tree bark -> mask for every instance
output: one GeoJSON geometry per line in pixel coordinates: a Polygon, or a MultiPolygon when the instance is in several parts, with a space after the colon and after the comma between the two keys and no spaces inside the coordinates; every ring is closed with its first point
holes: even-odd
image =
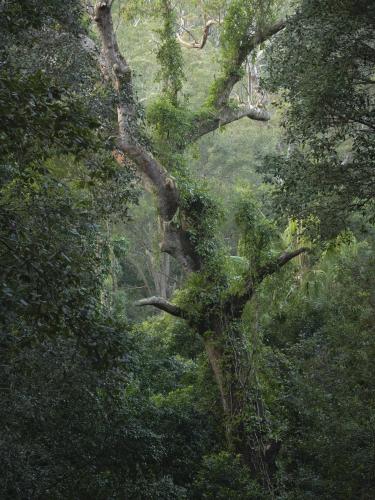
{"type": "MultiPolygon", "coordinates": [[[[258,431],[248,432],[243,420],[247,404],[259,404],[259,400],[252,401],[246,386],[248,380],[244,373],[248,373],[247,361],[228,351],[228,330],[241,316],[246,303],[251,299],[257,285],[268,275],[276,271],[305,249],[300,249],[288,254],[284,254],[267,266],[258,270],[257,280],[244,278],[245,288],[241,294],[233,295],[223,304],[219,303],[213,306],[213,310],[204,312],[199,322],[187,311],[161,297],[153,297],[139,301],[138,306],[151,305],[174,316],[185,319],[201,335],[220,397],[229,445],[236,453],[241,453],[251,468],[259,475],[262,468],[266,468],[265,478],[269,478],[270,467],[266,459],[266,446],[254,443],[262,437],[258,431]]],[[[131,71],[127,62],[120,53],[113,28],[111,16],[111,1],[105,0],[96,3],[94,10],[94,18],[100,34],[102,45],[103,70],[112,83],[117,95],[118,137],[118,147],[122,154],[133,162],[144,181],[145,186],[153,190],[157,198],[163,236],[161,250],[175,257],[187,272],[202,271],[203,262],[183,225],[174,223],[175,215],[181,208],[179,188],[167,171],[138,140],[136,120],[137,104],[133,92],[131,71]]],[[[194,131],[187,139],[189,143],[222,126],[244,117],[262,121],[269,120],[270,116],[266,110],[248,105],[234,109],[229,108],[228,101],[233,87],[240,77],[238,71],[225,77],[210,113],[203,118],[199,112],[194,119],[194,131]]],[[[240,46],[235,64],[239,70],[251,50],[284,27],[284,20],[279,22],[246,40],[240,46]]]]}
{"type": "Polygon", "coordinates": [[[202,38],[200,42],[199,42],[195,39],[194,42],[187,42],[179,35],[177,35],[177,38],[181,45],[187,48],[192,49],[202,49],[205,47],[210,31],[211,26],[217,24],[217,21],[213,20],[208,20],[205,26],[204,26],[202,38]]]}

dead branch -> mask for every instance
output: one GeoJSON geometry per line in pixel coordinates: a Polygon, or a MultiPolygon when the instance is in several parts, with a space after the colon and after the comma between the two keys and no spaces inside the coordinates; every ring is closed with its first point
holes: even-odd
{"type": "Polygon", "coordinates": [[[212,20],[207,21],[207,22],[203,29],[203,33],[200,42],[197,41],[194,37],[191,32],[186,29],[187,28],[181,27],[193,38],[194,42],[188,42],[184,40],[183,39],[181,35],[177,34],[177,38],[181,45],[187,48],[192,49],[203,49],[207,42],[210,31],[211,26],[212,26],[218,23],[216,20],[210,19],[212,20]]]}

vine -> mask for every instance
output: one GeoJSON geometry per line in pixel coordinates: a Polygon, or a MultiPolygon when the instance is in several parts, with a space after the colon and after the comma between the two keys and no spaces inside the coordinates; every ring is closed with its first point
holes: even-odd
{"type": "Polygon", "coordinates": [[[169,0],[159,0],[159,4],[163,21],[163,27],[156,32],[160,35],[161,42],[157,54],[157,59],[160,65],[160,69],[158,75],[158,79],[162,82],[164,95],[169,99],[171,103],[177,106],[178,100],[178,94],[181,90],[185,77],[184,73],[182,51],[180,45],[176,39],[176,32],[175,28],[176,22],[174,11],[169,0]]]}

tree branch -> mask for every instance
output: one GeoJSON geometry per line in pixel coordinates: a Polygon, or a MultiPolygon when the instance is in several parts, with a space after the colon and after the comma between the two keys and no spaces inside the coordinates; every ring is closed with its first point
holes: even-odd
{"type": "Polygon", "coordinates": [[[276,272],[290,261],[301,254],[309,251],[309,248],[305,247],[300,248],[295,250],[291,252],[286,252],[280,255],[276,260],[269,263],[259,269],[257,273],[256,283],[261,283],[265,277],[272,274],[276,272]]]}
{"type": "Polygon", "coordinates": [[[117,106],[119,137],[119,149],[134,162],[143,178],[147,178],[157,192],[160,212],[164,219],[169,220],[173,217],[178,207],[178,194],[174,184],[163,167],[139,144],[134,126],[136,120],[137,104],[133,94],[132,72],[129,66],[119,49],[113,27],[111,12],[111,0],[104,0],[96,3],[94,11],[94,18],[101,36],[104,65],[102,69],[111,80],[118,97],[117,106]]]}
{"type": "Polygon", "coordinates": [[[153,296],[153,297],[143,299],[136,302],[136,306],[153,306],[176,317],[185,318],[186,316],[185,312],[177,306],[160,297],[153,296]]]}
{"type": "Polygon", "coordinates": [[[236,56],[232,62],[230,70],[226,72],[220,85],[220,91],[217,96],[214,104],[217,109],[220,109],[227,104],[231,92],[234,86],[241,78],[240,69],[249,54],[258,46],[286,27],[286,21],[282,19],[262,30],[245,40],[239,47],[236,56]]]}
{"type": "Polygon", "coordinates": [[[216,96],[211,104],[212,112],[210,115],[204,115],[197,113],[194,122],[193,132],[189,134],[188,141],[193,142],[204,135],[213,131],[220,127],[246,117],[253,120],[266,121],[270,120],[270,114],[266,109],[250,105],[242,105],[234,109],[228,104],[230,96],[234,86],[241,78],[241,74],[240,69],[251,51],[255,49],[257,46],[270,38],[284,28],[286,24],[285,20],[279,20],[279,21],[250,37],[239,46],[237,53],[222,77],[217,82],[216,96]]]}
{"type": "Polygon", "coordinates": [[[266,121],[270,120],[271,115],[266,109],[250,105],[241,105],[235,108],[226,107],[215,113],[214,111],[211,116],[207,116],[202,119],[198,113],[194,121],[195,125],[188,138],[189,142],[193,142],[203,136],[221,127],[246,117],[253,120],[260,121],[266,121]]]}
{"type": "Polygon", "coordinates": [[[203,30],[202,40],[198,43],[195,39],[194,42],[187,42],[178,34],[177,33],[177,38],[181,45],[187,48],[192,49],[190,48],[197,49],[203,49],[206,44],[210,31],[211,26],[218,23],[214,20],[208,20],[203,30]]]}
{"type": "Polygon", "coordinates": [[[308,247],[302,247],[292,252],[286,252],[282,254],[277,258],[264,266],[258,269],[254,277],[249,278],[245,284],[245,289],[243,293],[236,295],[234,295],[228,299],[224,305],[224,309],[227,313],[237,318],[242,312],[246,304],[252,297],[255,291],[256,286],[260,284],[266,277],[276,272],[293,259],[301,254],[309,251],[308,247]]]}
{"type": "MultiPolygon", "coordinates": [[[[138,172],[142,178],[146,187],[151,187],[157,197],[160,216],[162,220],[164,239],[161,245],[162,250],[174,256],[181,264],[186,271],[194,271],[199,268],[200,262],[185,231],[180,227],[175,225],[172,220],[177,211],[180,201],[180,196],[176,184],[167,171],[140,143],[137,132],[137,102],[133,92],[132,72],[126,60],[120,52],[113,26],[110,0],[96,1],[93,14],[93,19],[97,26],[102,41],[102,61],[101,68],[106,78],[110,79],[117,96],[118,138],[118,147],[125,157],[131,160],[137,168],[138,172]]],[[[120,154],[117,161],[122,162],[120,154]]]]}
{"type": "MultiPolygon", "coordinates": [[[[187,272],[198,271],[203,264],[185,227],[173,221],[180,204],[180,194],[176,184],[167,171],[141,143],[137,129],[138,104],[133,92],[132,72],[126,60],[120,52],[113,26],[111,11],[112,2],[108,0],[96,1],[93,13],[93,18],[98,28],[102,43],[102,61],[101,68],[105,76],[110,80],[117,95],[118,139],[118,147],[125,157],[133,162],[146,187],[151,187],[157,196],[159,213],[162,221],[163,233],[163,240],[161,244],[161,250],[175,257],[187,272]]],[[[212,115],[208,114],[203,118],[197,114],[194,126],[195,131],[187,137],[187,141],[192,141],[209,132],[243,117],[264,121],[269,119],[269,114],[263,109],[250,106],[241,106],[232,110],[227,104],[230,92],[235,82],[240,78],[239,72],[235,71],[235,81],[224,79],[225,86],[220,98],[214,103],[212,115]]],[[[239,68],[250,50],[285,26],[283,22],[279,22],[262,32],[255,35],[239,47],[235,65],[239,68]]],[[[205,24],[208,32],[211,22],[205,24]]],[[[121,154],[117,159],[121,163],[121,154]]]]}

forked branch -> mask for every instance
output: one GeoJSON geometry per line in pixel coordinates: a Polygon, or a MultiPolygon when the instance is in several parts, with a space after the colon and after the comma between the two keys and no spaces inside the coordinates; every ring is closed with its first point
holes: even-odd
{"type": "Polygon", "coordinates": [[[282,254],[275,260],[269,263],[262,267],[258,270],[256,279],[256,283],[260,283],[268,276],[276,272],[293,259],[298,256],[309,251],[309,248],[305,247],[302,247],[291,252],[286,252],[282,254]]]}
{"type": "Polygon", "coordinates": [[[239,294],[231,296],[224,305],[225,311],[235,317],[240,316],[246,304],[253,296],[257,286],[268,276],[276,272],[293,259],[301,254],[309,251],[308,247],[302,247],[291,252],[285,252],[278,257],[256,271],[253,276],[249,278],[245,284],[244,291],[239,294]]]}
{"type": "Polygon", "coordinates": [[[204,27],[203,32],[203,34],[200,42],[199,43],[196,39],[192,42],[188,42],[183,39],[181,35],[177,34],[177,38],[181,45],[187,48],[192,49],[203,49],[207,42],[210,31],[211,26],[217,24],[217,20],[209,20],[204,27]]]}
{"type": "MultiPolygon", "coordinates": [[[[159,213],[162,221],[163,231],[163,240],[161,244],[161,250],[168,253],[176,258],[187,272],[197,271],[203,266],[200,258],[186,228],[174,222],[177,213],[181,202],[179,190],[173,179],[161,163],[143,146],[138,138],[137,125],[137,101],[133,91],[132,73],[127,61],[120,52],[112,22],[111,9],[112,1],[108,0],[96,1],[92,14],[99,31],[102,43],[102,70],[111,81],[117,96],[118,138],[118,148],[125,158],[131,160],[144,181],[145,187],[150,186],[157,197],[159,213]]],[[[269,114],[265,109],[249,106],[239,107],[233,110],[228,104],[228,99],[233,86],[240,77],[238,71],[230,72],[228,78],[224,77],[216,100],[213,104],[212,113],[198,113],[187,138],[187,142],[192,142],[203,135],[240,118],[247,117],[257,120],[265,121],[269,119],[269,114]]],[[[250,51],[260,43],[284,27],[284,22],[279,22],[246,40],[239,46],[237,55],[233,63],[235,68],[239,69],[250,51]]],[[[209,29],[213,22],[207,22],[206,27],[208,36],[209,29]]]]}

